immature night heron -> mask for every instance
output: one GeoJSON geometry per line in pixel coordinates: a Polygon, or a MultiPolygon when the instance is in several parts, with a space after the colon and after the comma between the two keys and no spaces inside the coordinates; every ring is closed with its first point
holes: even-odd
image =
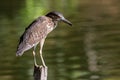
{"type": "Polygon", "coordinates": [[[38,43],[40,43],[40,55],[42,62],[43,66],[46,66],[42,56],[42,50],[44,43],[46,36],[47,38],[48,33],[50,33],[57,25],[58,21],[62,21],[70,25],[72,25],[72,23],[66,19],[64,17],[61,13],[57,12],[51,12],[47,14],[47,15],[39,17],[35,20],[26,28],[24,33],[23,34],[20,38],[20,40],[19,44],[17,48],[16,56],[20,56],[26,51],[32,48],[33,46],[34,48],[33,52],[34,60],[34,64],[37,65],[36,60],[35,53],[35,49],[38,43]]]}

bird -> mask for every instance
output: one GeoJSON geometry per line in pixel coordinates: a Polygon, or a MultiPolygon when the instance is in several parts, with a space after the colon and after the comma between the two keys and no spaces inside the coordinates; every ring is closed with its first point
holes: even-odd
{"type": "Polygon", "coordinates": [[[45,68],[46,65],[42,55],[42,51],[45,40],[48,34],[55,29],[58,23],[59,22],[61,21],[68,24],[68,25],[72,26],[72,23],[64,17],[62,13],[56,11],[52,11],[50,12],[45,15],[41,16],[36,19],[27,27],[22,35],[19,40],[19,43],[17,47],[16,56],[22,56],[24,52],[32,48],[33,48],[34,64],[37,65],[36,59],[36,55],[35,50],[37,45],[39,44],[40,46],[39,54],[42,62],[42,64],[45,68]]]}

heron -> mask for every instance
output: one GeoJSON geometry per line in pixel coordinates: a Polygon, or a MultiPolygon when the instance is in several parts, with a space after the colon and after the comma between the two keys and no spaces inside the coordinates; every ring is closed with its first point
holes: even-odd
{"type": "Polygon", "coordinates": [[[33,48],[34,64],[37,65],[36,58],[36,54],[35,50],[37,45],[40,44],[40,49],[39,51],[40,55],[39,53],[42,63],[42,64],[45,68],[46,65],[43,58],[42,53],[43,46],[46,38],[49,33],[56,28],[57,25],[59,21],[63,21],[63,22],[68,24],[68,25],[72,26],[72,23],[64,17],[62,13],[54,11],[48,13],[44,16],[41,16],[36,19],[26,28],[24,32],[20,38],[16,53],[16,56],[22,56],[24,52],[32,48],[33,48]]]}

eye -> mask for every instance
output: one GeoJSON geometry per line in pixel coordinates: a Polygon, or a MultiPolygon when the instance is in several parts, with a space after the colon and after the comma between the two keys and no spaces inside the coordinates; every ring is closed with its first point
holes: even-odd
{"type": "Polygon", "coordinates": [[[55,19],[59,19],[61,17],[57,15],[54,15],[53,18],[55,19]]]}

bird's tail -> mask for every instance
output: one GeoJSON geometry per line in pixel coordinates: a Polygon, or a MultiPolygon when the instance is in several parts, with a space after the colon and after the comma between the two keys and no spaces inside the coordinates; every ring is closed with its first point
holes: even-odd
{"type": "Polygon", "coordinates": [[[24,52],[25,51],[19,50],[17,50],[16,55],[17,56],[22,56],[24,52]]]}
{"type": "Polygon", "coordinates": [[[24,52],[28,50],[34,46],[27,45],[22,43],[17,47],[16,56],[22,56],[24,52]]]}

